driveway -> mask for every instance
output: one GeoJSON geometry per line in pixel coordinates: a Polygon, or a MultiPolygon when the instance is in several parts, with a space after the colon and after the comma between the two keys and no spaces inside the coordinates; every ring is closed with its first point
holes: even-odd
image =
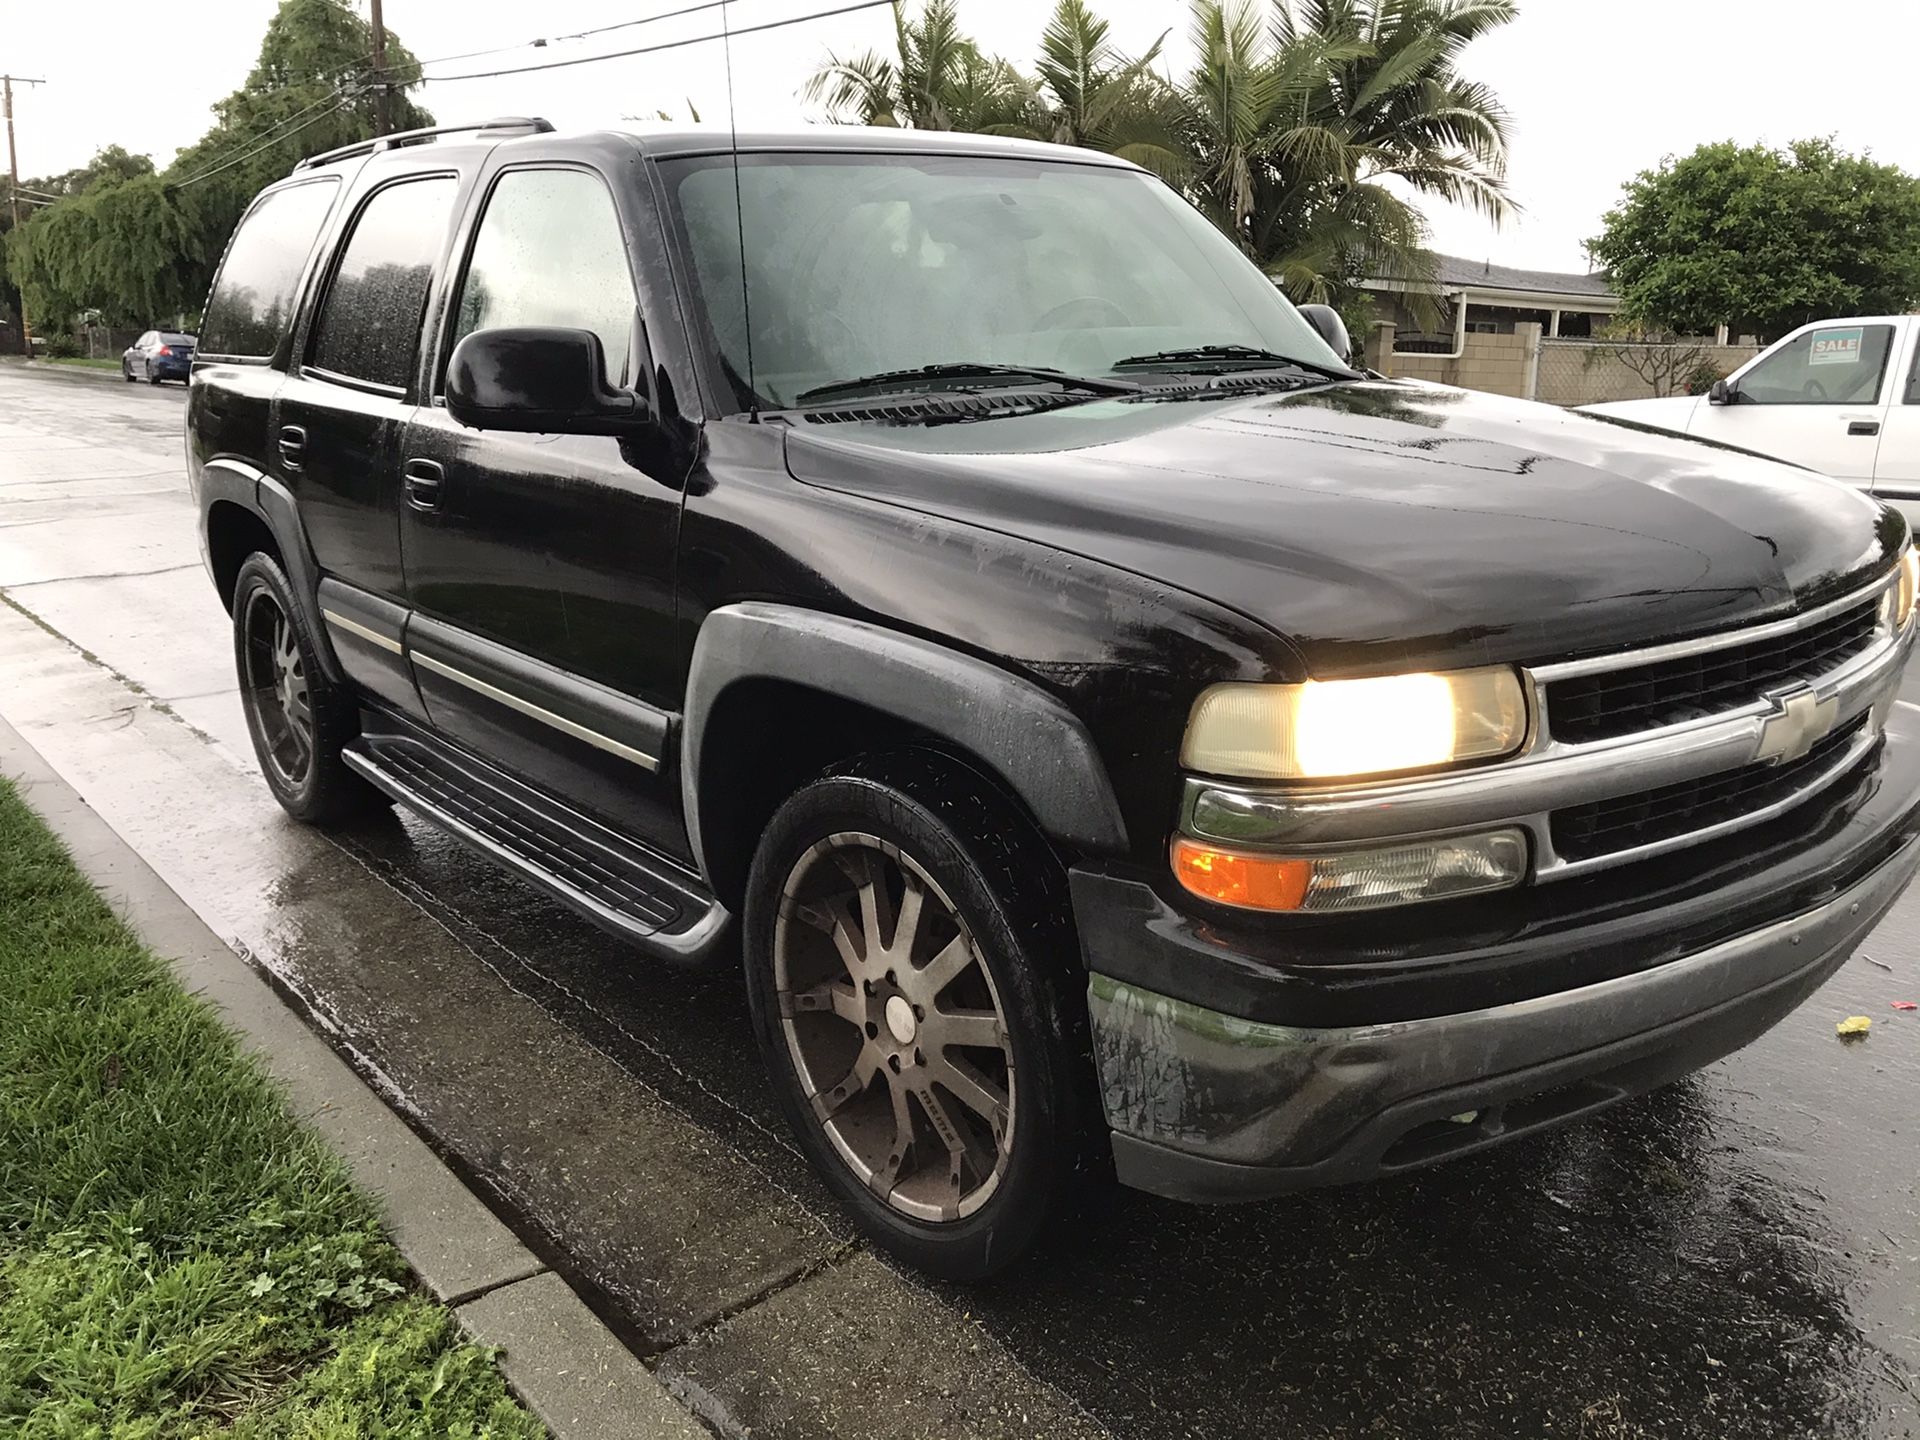
{"type": "Polygon", "coordinates": [[[653,1368],[721,1434],[783,1437],[1570,1436],[1913,1436],[1920,1426],[1920,1019],[1887,1003],[1920,996],[1920,894],[1907,897],[1817,998],[1760,1042],[1690,1081],[1555,1135],[1401,1180],[1239,1209],[1201,1210],[1125,1193],[1051,1254],[981,1292],[939,1287],[898,1273],[857,1243],[784,1136],[762,1079],[736,982],[663,973],[420,825],[394,816],[326,836],[286,822],[255,777],[233,686],[225,618],[200,567],[181,465],[182,392],[0,364],[0,710],[214,928],[243,950],[540,1251],[575,1278],[653,1368]],[[1833,1024],[1855,1012],[1875,1019],[1867,1041],[1840,1043],[1833,1024]]]}

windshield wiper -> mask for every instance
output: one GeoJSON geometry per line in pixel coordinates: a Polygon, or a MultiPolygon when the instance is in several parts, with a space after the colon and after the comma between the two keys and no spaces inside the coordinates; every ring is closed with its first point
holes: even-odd
{"type": "Polygon", "coordinates": [[[1095,395],[1133,394],[1140,387],[1132,381],[1083,377],[1044,367],[1008,365],[982,362],[951,362],[883,372],[811,388],[795,397],[798,403],[902,389],[940,389],[971,388],[966,382],[993,381],[1040,381],[1095,395]]]}
{"type": "Polygon", "coordinates": [[[1285,366],[1333,379],[1356,379],[1362,377],[1353,370],[1325,365],[1255,347],[1233,344],[1216,344],[1172,349],[1126,358],[1116,362],[1114,368],[1162,368],[1173,365],[1206,367],[1192,373],[1227,373],[1229,369],[1258,368],[1285,366]]]}

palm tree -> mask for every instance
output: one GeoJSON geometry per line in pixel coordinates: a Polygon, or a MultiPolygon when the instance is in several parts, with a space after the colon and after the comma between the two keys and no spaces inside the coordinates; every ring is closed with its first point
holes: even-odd
{"type": "Polygon", "coordinates": [[[927,0],[918,21],[909,20],[900,4],[893,5],[896,55],[889,57],[873,51],[846,59],[831,55],[801,90],[804,99],[825,104],[829,118],[837,122],[993,133],[1024,133],[1032,98],[1030,87],[1006,61],[988,56],[959,29],[954,0],[927,0]]]}
{"type": "Polygon", "coordinates": [[[1138,59],[1129,59],[1110,43],[1108,23],[1094,14],[1084,0],[1059,0],[1043,34],[1032,98],[1031,130],[1035,137],[1114,153],[1171,178],[1185,174],[1185,164],[1165,96],[1165,85],[1151,69],[1165,40],[1165,32],[1138,59]]]}
{"type": "Polygon", "coordinates": [[[1508,117],[1489,88],[1461,77],[1454,65],[1465,44],[1514,18],[1514,0],[1273,0],[1266,26],[1251,0],[1195,0],[1196,69],[1172,94],[1187,145],[1193,198],[1299,300],[1341,300],[1366,273],[1418,280],[1431,276],[1424,218],[1406,191],[1468,205],[1497,220],[1512,213],[1505,183],[1508,117]]]}

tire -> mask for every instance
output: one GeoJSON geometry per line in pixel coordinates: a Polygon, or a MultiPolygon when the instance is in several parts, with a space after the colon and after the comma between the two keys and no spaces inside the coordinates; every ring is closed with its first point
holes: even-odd
{"type": "Polygon", "coordinates": [[[127,362],[123,359],[122,365],[123,379],[128,383],[136,383],[136,378],[133,374],[127,362]]]}
{"type": "Polygon", "coordinates": [[[919,1269],[953,1281],[983,1280],[1029,1251],[1099,1169],[1083,977],[1061,868],[1028,823],[964,765],[934,751],[908,750],[860,759],[802,788],[781,806],[766,828],[751,870],[745,907],[744,965],[754,1026],[781,1107],[813,1166],[875,1244],[919,1269]]]}
{"type": "Polygon", "coordinates": [[[284,572],[272,557],[256,551],[243,563],[237,577],[232,607],[235,662],[247,725],[261,769],[278,803],[297,820],[317,824],[337,822],[378,809],[385,803],[380,794],[345,765],[340,752],[358,733],[358,707],[350,693],[328,681],[317,661],[317,646],[284,572]]]}
{"type": "Polygon", "coordinates": [[[146,378],[150,385],[157,387],[162,383],[162,378],[152,371],[151,366],[148,366],[146,378]]]}

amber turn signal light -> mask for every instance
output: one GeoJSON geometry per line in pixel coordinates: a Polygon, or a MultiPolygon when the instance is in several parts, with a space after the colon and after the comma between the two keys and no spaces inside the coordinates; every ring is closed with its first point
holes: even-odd
{"type": "Polygon", "coordinates": [[[1222,851],[1182,836],[1173,842],[1173,871],[1184,888],[1201,897],[1221,904],[1276,911],[1294,911],[1302,908],[1312,876],[1312,862],[1302,859],[1268,857],[1222,851]]]}
{"type": "Polygon", "coordinates": [[[1171,859],[1176,877],[1189,892],[1216,903],[1269,912],[1330,912],[1366,910],[1505,888],[1521,884],[1527,872],[1529,849],[1525,835],[1515,828],[1295,857],[1221,850],[1204,841],[1182,835],[1173,840],[1171,859]]]}

